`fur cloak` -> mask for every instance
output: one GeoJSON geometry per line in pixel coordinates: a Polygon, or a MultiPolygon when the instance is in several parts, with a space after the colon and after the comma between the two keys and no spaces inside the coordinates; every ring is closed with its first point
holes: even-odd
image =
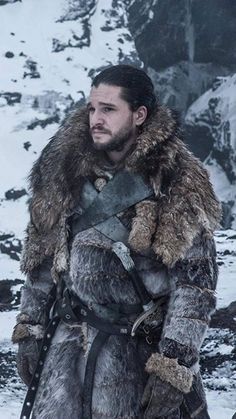
{"type": "MultiPolygon", "coordinates": [[[[148,379],[146,372],[153,373],[182,392],[187,394],[191,387],[199,356],[199,352],[215,303],[214,291],[217,277],[217,270],[212,232],[219,222],[220,210],[207,173],[200,162],[188,150],[181,139],[177,119],[172,111],[164,107],[159,107],[156,114],[143,124],[133,147],[124,162],[124,169],[141,175],[153,186],[154,196],[139,203],[134,207],[124,212],[124,220],[127,214],[130,245],[134,252],[136,268],[153,299],[165,294],[169,298],[159,344],[160,354],[156,354],[157,342],[150,344],[145,341],[128,336],[111,336],[99,355],[94,381],[92,410],[94,418],[112,418],[135,419],[141,408],[141,398],[148,379]],[[155,251],[149,259],[138,253],[151,248],[155,251]]],[[[108,303],[137,304],[139,300],[128,274],[109,249],[107,237],[97,238],[96,230],[79,232],[72,242],[69,254],[67,219],[79,203],[84,182],[88,177],[99,191],[109,179],[104,152],[94,150],[89,132],[87,109],[80,109],[69,118],[45,148],[33,168],[30,176],[32,197],[30,204],[31,220],[28,227],[22,262],[23,271],[29,273],[22,295],[20,320],[24,324],[16,326],[15,341],[24,343],[24,338],[35,334],[30,323],[43,325],[47,297],[52,280],[49,270],[53,259],[53,280],[70,264],[68,288],[73,290],[88,307],[102,307],[108,303]],[[16,336],[20,326],[28,329],[26,335],[16,336]],[[25,316],[29,318],[29,326],[26,321],[25,316]]],[[[87,358],[96,330],[86,323],[78,324],[71,328],[60,322],[45,362],[37,393],[32,417],[44,419],[69,417],[75,419],[81,416],[83,376],[87,358]]],[[[196,377],[201,406],[199,406],[199,397],[190,402],[190,413],[185,416],[176,411],[165,417],[169,419],[180,417],[206,419],[206,404],[199,373],[196,377]]],[[[164,384],[159,397],[168,404],[164,384]]],[[[22,366],[27,356],[27,352],[22,354],[22,366]]]]}
{"type": "MultiPolygon", "coordinates": [[[[181,135],[175,112],[161,105],[154,116],[144,123],[140,130],[134,148],[125,161],[125,169],[134,173],[138,173],[151,183],[155,196],[155,203],[148,201],[142,206],[136,205],[136,216],[133,220],[130,236],[130,245],[135,250],[143,250],[151,245],[158,258],[169,267],[173,266],[177,260],[184,258],[186,252],[191,246],[196,235],[203,230],[211,234],[220,221],[220,208],[207,173],[200,161],[189,151],[181,139],[181,135]]],[[[106,179],[106,174],[103,169],[104,157],[103,152],[94,150],[89,132],[88,113],[86,108],[81,108],[68,118],[44,149],[41,155],[34,165],[30,175],[30,187],[32,194],[30,205],[31,220],[28,226],[21,266],[23,272],[28,273],[40,264],[46,256],[54,255],[54,263],[52,272],[55,280],[58,273],[67,269],[68,262],[67,235],[66,219],[73,209],[79,202],[79,197],[86,177],[106,179]]]]}

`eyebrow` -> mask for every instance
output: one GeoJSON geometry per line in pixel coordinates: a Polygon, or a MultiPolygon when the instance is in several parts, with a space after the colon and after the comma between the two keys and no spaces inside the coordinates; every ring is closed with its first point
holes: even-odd
{"type": "MultiPolygon", "coordinates": [[[[113,107],[115,108],[117,106],[113,103],[105,102],[98,102],[99,105],[113,107]]],[[[90,102],[88,102],[87,107],[88,108],[92,106],[92,103],[90,102]]]]}

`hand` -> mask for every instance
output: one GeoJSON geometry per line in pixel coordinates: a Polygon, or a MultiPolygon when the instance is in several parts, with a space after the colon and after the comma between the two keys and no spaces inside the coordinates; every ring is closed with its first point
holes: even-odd
{"type": "MultiPolygon", "coordinates": [[[[162,381],[156,374],[152,373],[149,378],[145,388],[141,403],[145,410],[144,415],[144,419],[154,419],[159,417],[166,416],[170,414],[175,412],[180,406],[183,400],[183,393],[179,390],[174,387],[166,381],[162,381]]],[[[173,418],[177,416],[175,415],[173,418]]]]}
{"type": "Polygon", "coordinates": [[[35,369],[37,364],[39,352],[39,341],[36,341],[36,339],[32,337],[29,337],[19,342],[19,347],[17,355],[17,366],[18,372],[21,378],[28,387],[30,383],[35,369]]]}

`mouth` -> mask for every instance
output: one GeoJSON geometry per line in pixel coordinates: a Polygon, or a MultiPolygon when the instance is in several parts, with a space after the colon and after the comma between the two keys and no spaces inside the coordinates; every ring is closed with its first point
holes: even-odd
{"type": "Polygon", "coordinates": [[[110,134],[106,131],[96,130],[92,130],[92,135],[99,135],[110,134]]]}

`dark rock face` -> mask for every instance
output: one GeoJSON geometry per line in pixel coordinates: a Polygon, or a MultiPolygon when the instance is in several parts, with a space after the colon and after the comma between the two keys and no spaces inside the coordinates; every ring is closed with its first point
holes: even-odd
{"type": "Polygon", "coordinates": [[[23,75],[23,78],[29,77],[30,78],[40,78],[40,74],[37,70],[37,63],[34,61],[30,59],[27,59],[24,68],[25,66],[26,70],[23,75]]]}
{"type": "Polygon", "coordinates": [[[20,303],[20,291],[15,292],[12,288],[16,285],[23,284],[24,282],[25,281],[19,279],[11,280],[5,279],[7,280],[1,280],[0,283],[0,311],[7,311],[9,310],[18,308],[20,303]]]}
{"type": "Polygon", "coordinates": [[[157,2],[152,0],[146,1],[136,0],[128,9],[129,28],[135,40],[136,47],[140,57],[144,62],[146,66],[151,67],[158,71],[162,69],[175,64],[176,62],[188,60],[188,45],[186,41],[186,1],[181,0],[182,6],[177,2],[170,0],[161,0],[157,2]]]}
{"type": "Polygon", "coordinates": [[[6,58],[13,58],[14,57],[14,53],[10,51],[7,51],[5,55],[6,58]]]}
{"type": "Polygon", "coordinates": [[[11,259],[19,261],[20,260],[20,256],[22,249],[22,245],[21,240],[18,239],[13,236],[7,235],[1,235],[0,238],[0,252],[9,256],[11,259]]]}
{"type": "Polygon", "coordinates": [[[212,316],[211,323],[211,327],[217,328],[222,328],[226,329],[227,328],[234,332],[236,332],[236,319],[235,321],[236,315],[236,301],[233,301],[227,308],[223,308],[216,311],[216,313],[212,316]]]}
{"type": "Polygon", "coordinates": [[[23,0],[0,0],[0,6],[2,6],[13,3],[20,2],[23,0]]]}
{"type": "Polygon", "coordinates": [[[236,4],[230,0],[211,0],[207,1],[201,0],[181,0],[177,2],[170,0],[149,1],[135,0],[128,9],[129,28],[134,37],[137,49],[141,58],[147,66],[159,71],[181,61],[187,61],[199,63],[212,63],[218,65],[222,64],[228,66],[236,68],[236,46],[234,41],[236,37],[236,4]]]}
{"type": "Polygon", "coordinates": [[[236,2],[229,0],[208,0],[207,2],[203,0],[194,0],[192,3],[192,7],[191,11],[195,37],[194,58],[195,62],[211,62],[217,64],[223,64],[236,67],[236,46],[235,42],[236,36],[236,2]]]}
{"type": "Polygon", "coordinates": [[[230,201],[221,203],[222,207],[222,214],[221,225],[223,229],[230,229],[232,224],[233,218],[231,211],[234,205],[234,201],[232,200],[230,201]]]}
{"type": "Polygon", "coordinates": [[[102,9],[102,13],[105,15],[106,19],[105,25],[101,28],[101,30],[106,31],[112,31],[115,29],[121,28],[125,27],[125,14],[121,15],[118,11],[119,8],[123,8],[125,5],[129,4],[129,1],[125,0],[113,0],[112,3],[112,8],[108,9],[102,9]]]}
{"type": "Polygon", "coordinates": [[[48,125],[55,123],[59,123],[60,121],[60,116],[57,114],[54,115],[54,116],[46,118],[42,120],[38,119],[36,119],[27,126],[28,131],[29,130],[32,130],[39,126],[43,128],[44,128],[48,125]]]}
{"type": "Polygon", "coordinates": [[[21,102],[22,94],[18,92],[2,92],[4,93],[0,93],[0,98],[2,97],[7,101],[7,105],[13,106],[11,105],[13,105],[21,102]]]}
{"type": "Polygon", "coordinates": [[[185,129],[185,140],[188,145],[195,155],[203,161],[208,157],[212,149],[214,142],[214,138],[212,137],[210,128],[206,126],[202,125],[191,125],[186,124],[185,129]]]}
{"type": "Polygon", "coordinates": [[[11,189],[5,192],[5,196],[6,200],[15,200],[20,198],[25,195],[27,195],[27,193],[25,189],[17,190],[16,191],[13,187],[13,189],[11,189]]]}

